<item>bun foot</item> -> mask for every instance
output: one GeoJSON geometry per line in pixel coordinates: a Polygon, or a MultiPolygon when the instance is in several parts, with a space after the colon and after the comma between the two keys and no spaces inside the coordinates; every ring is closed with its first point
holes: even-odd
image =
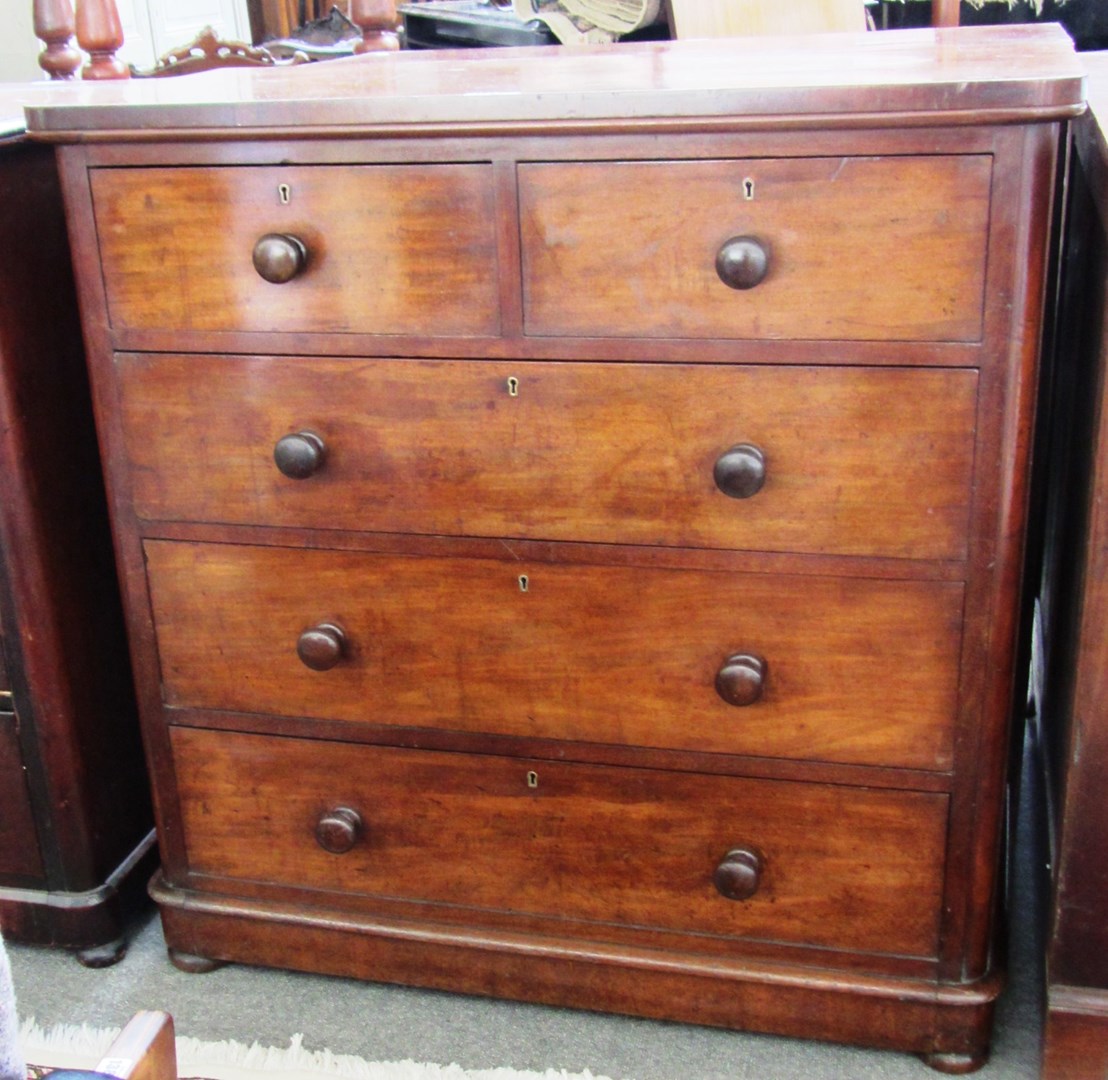
{"type": "Polygon", "coordinates": [[[191,974],[204,974],[215,970],[225,965],[225,961],[211,959],[191,954],[172,948],[168,948],[167,953],[172,964],[180,971],[191,974]]]}
{"type": "Polygon", "coordinates": [[[940,1073],[961,1075],[971,1073],[983,1067],[989,1057],[986,1049],[978,1053],[936,1052],[921,1055],[923,1062],[940,1073]]]}
{"type": "Polygon", "coordinates": [[[79,963],[88,968],[96,969],[109,967],[119,962],[127,952],[127,941],[121,937],[110,942],[77,950],[76,957],[79,963]]]}

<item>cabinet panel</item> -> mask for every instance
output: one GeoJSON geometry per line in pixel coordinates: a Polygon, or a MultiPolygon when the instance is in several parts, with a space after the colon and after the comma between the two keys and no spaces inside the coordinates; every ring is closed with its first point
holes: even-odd
{"type": "Polygon", "coordinates": [[[684,162],[532,163],[519,166],[526,331],[531,334],[804,339],[974,341],[981,336],[992,160],[990,156],[835,158],[684,162]],[[717,270],[717,259],[728,241],[740,236],[755,240],[767,257],[764,279],[752,286],[729,288],[717,270]]]}
{"type": "Polygon", "coordinates": [[[111,322],[116,329],[230,330],[428,334],[490,334],[499,330],[497,270],[491,168],[481,165],[445,165],[433,167],[391,166],[99,169],[91,174],[97,230],[111,322]],[[266,235],[293,239],[303,245],[303,256],[259,255],[272,275],[291,273],[291,279],[275,284],[255,269],[255,248],[266,235]]]}
{"type": "Polygon", "coordinates": [[[953,750],[963,589],[959,583],[881,581],[539,564],[510,560],[399,557],[335,551],[147,541],[146,552],[165,700],[172,705],[599,742],[938,769],[949,767],[953,750]],[[729,704],[716,689],[722,670],[735,654],[754,654],[766,663],[759,697],[748,705],[729,704]],[[302,633],[337,624],[344,638],[329,670],[311,670],[297,655],[302,633]]]}
{"type": "Polygon", "coordinates": [[[930,957],[936,951],[947,796],[532,761],[517,758],[410,751],[176,728],[172,732],[190,871],[278,884],[618,924],[930,957]],[[730,851],[752,853],[748,899],[726,899],[713,883],[717,869],[730,851]],[[325,841],[348,851],[326,851],[316,836],[322,822],[325,841]],[[346,830],[336,824],[336,810],[348,810],[346,830]]]}
{"type": "Polygon", "coordinates": [[[0,700],[0,883],[16,878],[42,880],[44,869],[38,845],[37,831],[26,782],[14,715],[4,710],[4,702],[0,700]]]}
{"type": "Polygon", "coordinates": [[[123,423],[138,513],[145,518],[347,529],[922,558],[964,557],[971,494],[978,378],[976,371],[699,365],[358,360],[117,355],[123,423]],[[324,454],[306,477],[288,478],[274,463],[276,444],[306,432],[320,440],[324,454]],[[736,446],[763,455],[757,485],[741,461],[730,479],[723,467],[736,446]]]}

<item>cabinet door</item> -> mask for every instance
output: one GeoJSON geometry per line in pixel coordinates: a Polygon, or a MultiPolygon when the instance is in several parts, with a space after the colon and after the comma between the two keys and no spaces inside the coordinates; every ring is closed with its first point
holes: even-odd
{"type": "Polygon", "coordinates": [[[41,878],[43,871],[36,830],[26,782],[21,751],[17,735],[16,716],[10,711],[10,698],[0,696],[0,882],[15,884],[30,884],[28,880],[41,878]]]}

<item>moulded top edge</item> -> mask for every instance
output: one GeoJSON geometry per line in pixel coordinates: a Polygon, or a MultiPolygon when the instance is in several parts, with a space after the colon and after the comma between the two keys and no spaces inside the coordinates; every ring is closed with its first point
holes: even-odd
{"type": "Polygon", "coordinates": [[[355,130],[398,126],[557,123],[717,117],[753,117],[947,113],[992,115],[1026,112],[1037,120],[1079,112],[1084,100],[1083,68],[1067,34],[1055,24],[778,37],[709,39],[594,46],[393,52],[272,69],[231,69],[181,77],[63,85],[43,83],[21,90],[29,132],[44,138],[82,137],[98,131],[140,132],[155,138],[193,130],[225,130],[245,134],[318,128],[355,130]]]}

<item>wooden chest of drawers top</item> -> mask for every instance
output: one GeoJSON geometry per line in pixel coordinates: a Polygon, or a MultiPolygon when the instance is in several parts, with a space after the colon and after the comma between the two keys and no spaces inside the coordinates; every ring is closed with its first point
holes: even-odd
{"type": "Polygon", "coordinates": [[[52,99],[43,93],[27,104],[28,129],[39,137],[69,140],[229,139],[288,136],[431,135],[447,132],[626,131],[644,123],[672,130],[780,130],[786,127],[1007,121],[1081,113],[1084,71],[1065,32],[1053,24],[931,31],[686,41],[573,49],[529,48],[470,51],[465,58],[435,52],[381,55],[285,70],[216,72],[189,79],[65,88],[52,99]]]}

